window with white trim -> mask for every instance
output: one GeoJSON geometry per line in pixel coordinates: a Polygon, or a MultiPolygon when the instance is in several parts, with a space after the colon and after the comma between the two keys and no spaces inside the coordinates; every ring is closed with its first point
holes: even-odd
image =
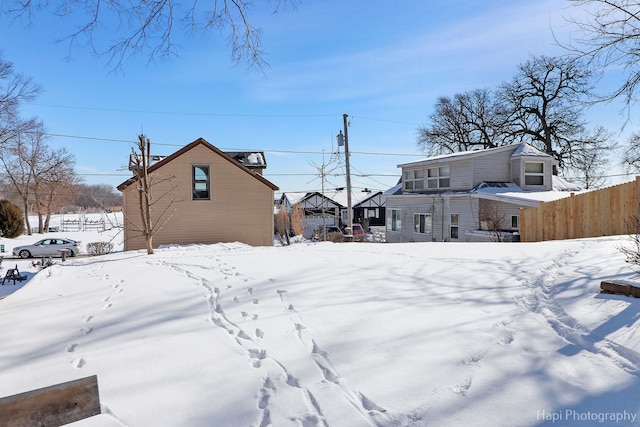
{"type": "Polygon", "coordinates": [[[387,212],[388,213],[387,220],[387,230],[396,232],[401,230],[401,220],[400,216],[401,210],[399,209],[388,209],[387,212]]]}
{"type": "Polygon", "coordinates": [[[430,189],[450,188],[450,170],[449,166],[444,166],[442,167],[432,168],[428,168],[427,173],[427,188],[430,189]]]}
{"type": "Polygon", "coordinates": [[[451,214],[450,219],[450,238],[453,239],[458,239],[459,237],[459,215],[457,214],[451,214]]]}
{"type": "Polygon", "coordinates": [[[414,216],[414,232],[422,234],[432,234],[432,214],[423,214],[415,213],[414,216]]]}
{"type": "Polygon", "coordinates": [[[192,200],[210,200],[210,167],[207,165],[192,165],[192,200]]]}
{"type": "Polygon", "coordinates": [[[424,169],[416,169],[414,170],[409,170],[405,171],[404,178],[404,188],[407,190],[419,190],[424,189],[424,169]]]}
{"type": "Polygon", "coordinates": [[[525,162],[524,167],[525,165],[525,175],[524,177],[525,181],[525,185],[530,186],[540,186],[544,185],[544,162],[525,162]]]}
{"type": "Polygon", "coordinates": [[[365,214],[365,218],[379,218],[379,212],[378,208],[367,208],[364,210],[365,214]]]}

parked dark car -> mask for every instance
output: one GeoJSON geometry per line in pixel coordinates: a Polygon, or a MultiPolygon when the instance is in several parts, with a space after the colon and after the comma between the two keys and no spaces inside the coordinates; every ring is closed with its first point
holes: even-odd
{"type": "Polygon", "coordinates": [[[25,258],[47,256],[62,256],[61,249],[67,249],[70,256],[74,256],[78,255],[81,246],[81,242],[66,238],[48,238],[39,241],[31,245],[22,245],[13,248],[12,254],[21,258],[25,258]]]}

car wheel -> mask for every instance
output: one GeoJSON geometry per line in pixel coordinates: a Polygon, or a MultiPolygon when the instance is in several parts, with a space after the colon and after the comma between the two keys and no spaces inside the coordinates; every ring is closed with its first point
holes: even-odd
{"type": "Polygon", "coordinates": [[[24,259],[27,258],[31,257],[31,253],[27,250],[21,250],[18,255],[19,255],[19,257],[24,259]]]}

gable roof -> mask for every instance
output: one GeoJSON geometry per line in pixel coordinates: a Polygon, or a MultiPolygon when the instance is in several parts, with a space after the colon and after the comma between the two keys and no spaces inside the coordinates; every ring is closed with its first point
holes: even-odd
{"type": "MultiPolygon", "coordinates": [[[[165,157],[148,167],[148,172],[153,172],[160,168],[164,165],[174,160],[183,154],[200,145],[210,150],[244,172],[250,175],[273,190],[277,190],[280,188],[259,174],[252,171],[202,138],[199,138],[170,155],[165,157]]],[[[136,175],[117,186],[118,191],[122,191],[138,180],[136,175]]]]}
{"type": "Polygon", "coordinates": [[[424,159],[397,165],[397,167],[403,167],[418,166],[425,163],[439,163],[454,160],[461,160],[474,158],[493,154],[505,151],[513,151],[512,157],[526,156],[547,157],[553,157],[524,142],[519,144],[512,144],[494,148],[468,151],[458,152],[447,154],[434,156],[424,159]]]}
{"type": "MultiPolygon", "coordinates": [[[[322,198],[327,201],[336,205],[336,207],[345,208],[348,206],[347,194],[344,189],[334,189],[332,190],[325,190],[324,194],[318,191],[302,192],[287,192],[283,193],[280,200],[284,201],[285,200],[292,206],[298,203],[302,203],[315,196],[322,198]]],[[[371,190],[366,192],[362,191],[352,192],[351,196],[352,208],[356,208],[359,205],[376,196],[383,194],[380,190],[371,190]]]]}

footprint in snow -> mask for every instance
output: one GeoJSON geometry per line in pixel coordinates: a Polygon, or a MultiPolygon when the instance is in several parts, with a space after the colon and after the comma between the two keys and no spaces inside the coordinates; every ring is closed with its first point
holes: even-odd
{"type": "Polygon", "coordinates": [[[463,396],[467,396],[466,395],[471,386],[472,382],[471,378],[468,379],[462,383],[451,387],[452,391],[459,394],[463,396]]]}
{"type": "Polygon", "coordinates": [[[243,331],[241,331],[236,335],[240,338],[251,341],[253,340],[243,331]]]}
{"type": "Polygon", "coordinates": [[[64,347],[66,351],[70,353],[75,351],[76,347],[77,347],[77,343],[73,343],[69,345],[67,345],[64,347]]]}
{"type": "Polygon", "coordinates": [[[374,402],[365,396],[361,393],[359,393],[361,398],[362,404],[365,409],[369,411],[386,412],[386,409],[383,408],[379,406],[374,402]]]}
{"type": "Polygon", "coordinates": [[[78,369],[82,368],[86,363],[86,361],[82,358],[75,358],[77,359],[73,359],[72,362],[71,362],[74,367],[78,369]]]}

